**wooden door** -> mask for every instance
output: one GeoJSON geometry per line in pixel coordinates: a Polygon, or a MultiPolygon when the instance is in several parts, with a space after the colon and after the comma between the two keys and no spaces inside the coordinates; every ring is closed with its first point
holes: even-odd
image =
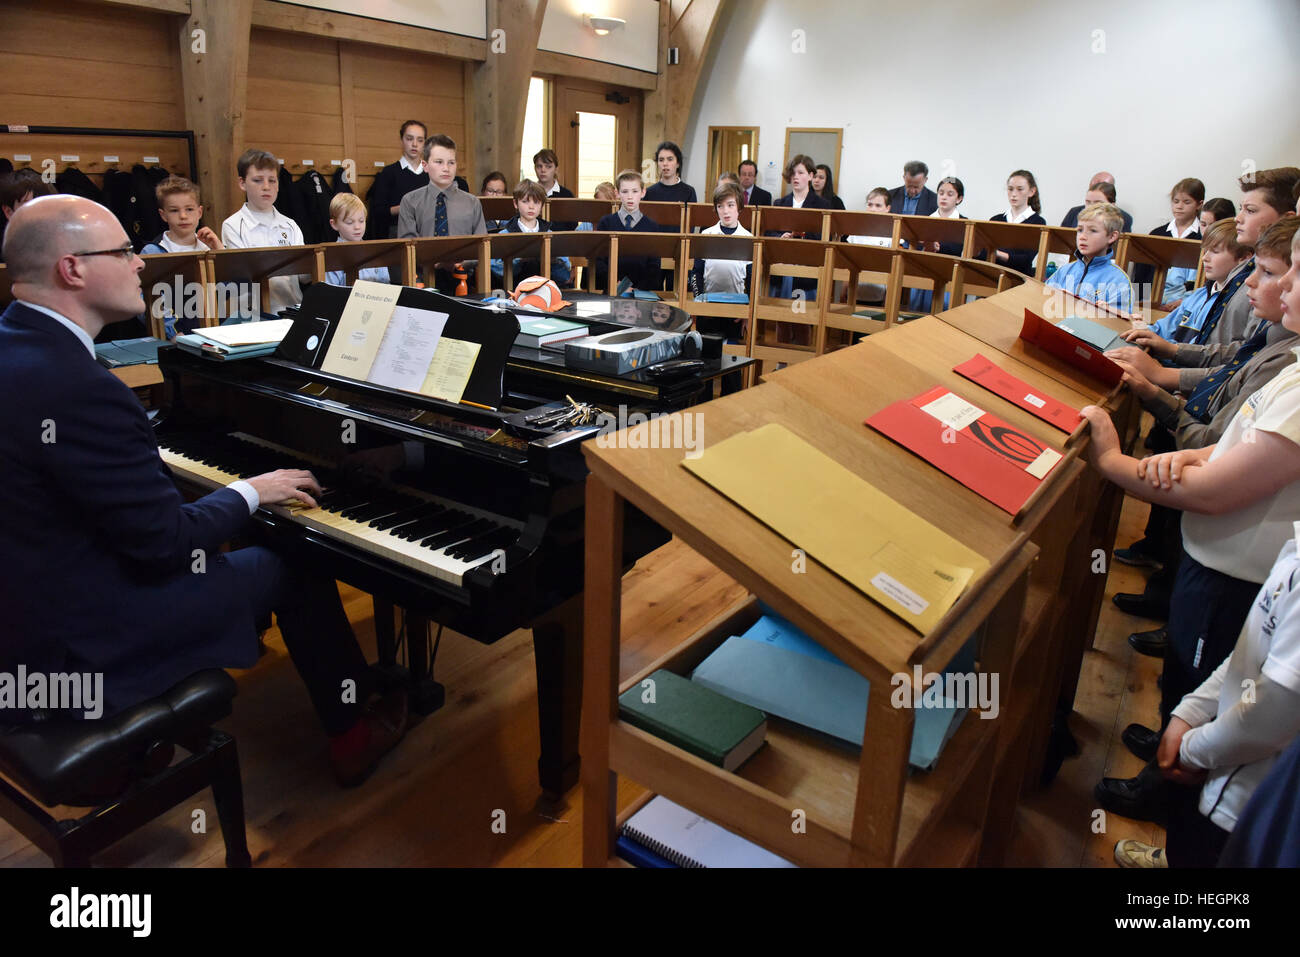
{"type": "Polygon", "coordinates": [[[559,160],[558,179],[580,198],[591,198],[594,185],[601,181],[613,182],[619,171],[629,168],[640,170],[641,91],[571,78],[555,78],[555,142],[559,160]]]}

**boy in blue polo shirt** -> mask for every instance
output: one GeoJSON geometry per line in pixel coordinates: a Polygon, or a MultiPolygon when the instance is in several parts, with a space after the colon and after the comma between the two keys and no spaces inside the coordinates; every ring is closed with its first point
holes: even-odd
{"type": "Polygon", "coordinates": [[[1118,207],[1110,203],[1097,203],[1084,209],[1078,216],[1076,245],[1078,258],[1053,274],[1046,285],[1058,288],[1092,302],[1103,304],[1127,314],[1132,312],[1134,300],[1132,288],[1126,273],[1113,263],[1113,246],[1118,239],[1123,225],[1122,215],[1118,207]]]}

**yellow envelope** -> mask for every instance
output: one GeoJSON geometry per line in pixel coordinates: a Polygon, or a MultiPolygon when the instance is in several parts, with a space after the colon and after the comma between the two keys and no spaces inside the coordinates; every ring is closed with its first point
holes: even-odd
{"type": "Polygon", "coordinates": [[[699,458],[682,460],[683,466],[922,634],[929,633],[970,582],[989,568],[989,561],[932,525],[779,424],[769,424],[752,431],[740,433],[708,448],[699,458]]]}

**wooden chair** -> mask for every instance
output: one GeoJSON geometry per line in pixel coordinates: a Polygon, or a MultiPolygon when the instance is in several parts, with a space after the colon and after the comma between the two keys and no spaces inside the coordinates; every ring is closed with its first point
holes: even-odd
{"type": "MultiPolygon", "coordinates": [[[[1114,261],[1117,266],[1136,275],[1136,270],[1129,270],[1130,266],[1138,265],[1151,267],[1150,296],[1143,295],[1148,289],[1137,288],[1138,301],[1150,303],[1158,307],[1162,301],[1169,270],[1174,267],[1195,269],[1195,282],[1198,287],[1204,282],[1203,264],[1201,258],[1201,245],[1199,240],[1140,234],[1124,234],[1118,242],[1114,261]]],[[[1138,282],[1138,287],[1146,287],[1146,282],[1138,282]]]]}
{"type": "MultiPolygon", "coordinates": [[[[753,310],[747,338],[748,354],[768,362],[798,362],[821,354],[826,346],[824,318],[832,287],[833,245],[809,240],[763,238],[755,241],[751,294],[753,310]],[[791,299],[768,295],[769,285],[773,277],[781,275],[812,277],[817,281],[816,296],[811,299],[798,295],[791,299]]],[[[764,220],[768,210],[764,207],[759,219],[764,220]]]]}
{"type": "MultiPolygon", "coordinates": [[[[543,217],[551,223],[553,230],[560,231],[558,226],[591,223],[594,228],[603,216],[614,211],[617,204],[605,200],[553,197],[548,199],[544,207],[543,217]]],[[[582,288],[589,292],[596,292],[594,269],[585,257],[570,257],[572,272],[572,288],[582,288]]]]}

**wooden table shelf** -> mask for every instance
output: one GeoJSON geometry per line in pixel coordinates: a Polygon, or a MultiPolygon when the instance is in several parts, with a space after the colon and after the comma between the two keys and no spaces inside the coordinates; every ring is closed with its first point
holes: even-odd
{"type": "Polygon", "coordinates": [[[790,543],[681,467],[684,450],[654,449],[636,441],[583,448],[591,471],[588,482],[583,734],[584,862],[607,864],[622,820],[613,813],[616,775],[622,775],[801,865],[958,865],[998,863],[1007,842],[1021,789],[1037,779],[1052,714],[1070,682],[1105,581],[1089,569],[1095,547],[1110,548],[1119,502],[1084,464],[1087,434],[1071,437],[953,373],[952,367],[979,352],[1037,390],[1074,406],[1097,404],[1109,410],[1129,443],[1137,425],[1130,399],[1025,349],[1018,336],[1022,310],[1045,290],[1028,283],[1005,293],[874,335],[855,346],[788,367],[757,386],[700,407],[702,433],[710,444],[768,423],[781,423],[895,500],[985,556],[991,566],[927,636],[918,634],[816,561],[792,582],[790,543]],[[758,598],[872,682],[861,749],[772,717],[765,745],[735,773],[729,773],[619,720],[617,695],[660,667],[686,676],[730,635],[741,634],[759,615],[758,598]],[[667,654],[622,684],[618,683],[621,571],[613,560],[622,544],[619,520],[625,500],[642,510],[752,592],[667,654]],[[1062,452],[1066,455],[1017,515],[1010,515],[862,423],[890,403],[911,397],[939,383],[1062,452]],[[970,711],[929,772],[908,768],[913,712],[890,707],[891,675],[941,671],[972,635],[979,635],[979,670],[999,675],[999,716],[989,721],[970,711]],[[790,827],[796,811],[806,814],[806,832],[790,827]]]}

